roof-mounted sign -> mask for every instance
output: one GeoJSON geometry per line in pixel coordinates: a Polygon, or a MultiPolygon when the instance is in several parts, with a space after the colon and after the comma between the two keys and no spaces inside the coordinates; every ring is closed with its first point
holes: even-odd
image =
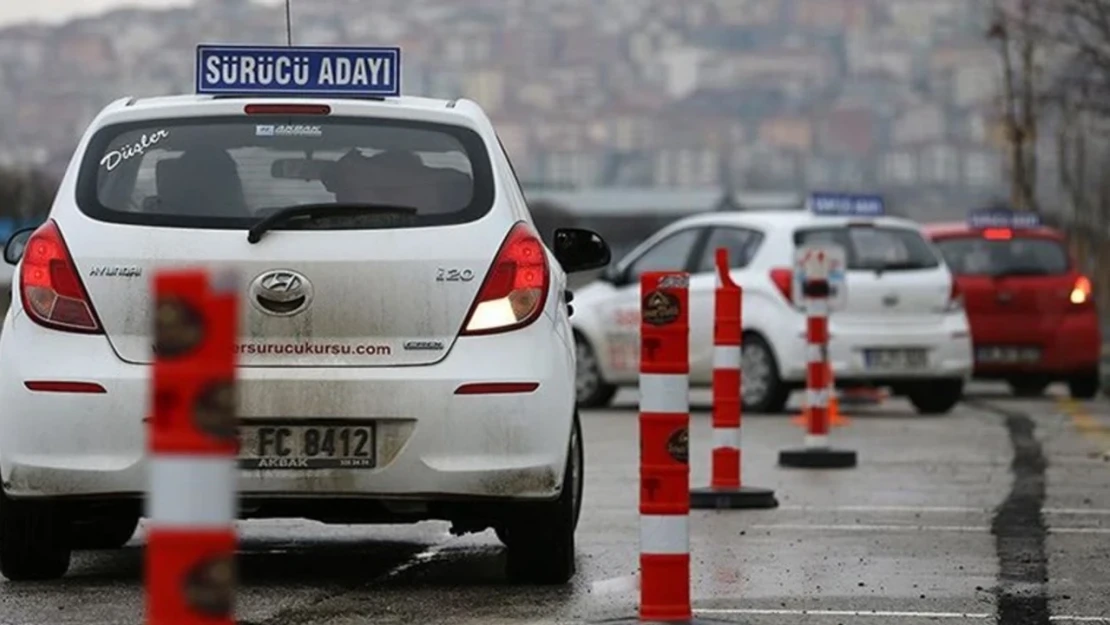
{"type": "Polygon", "coordinates": [[[348,97],[394,97],[400,95],[401,50],[396,47],[351,48],[347,47],[304,47],[217,45],[198,45],[196,55],[196,93],[210,95],[348,97]]]}
{"type": "Polygon", "coordinates": [[[885,205],[882,197],[877,195],[867,195],[820,192],[815,192],[810,195],[808,205],[810,211],[817,215],[834,216],[846,216],[873,217],[885,214],[885,205]]]}
{"type": "Polygon", "coordinates": [[[1041,219],[1039,214],[1027,211],[1017,211],[1006,208],[991,208],[971,211],[968,216],[968,223],[971,228],[1008,228],[1013,229],[1036,228],[1041,226],[1041,219]]]}

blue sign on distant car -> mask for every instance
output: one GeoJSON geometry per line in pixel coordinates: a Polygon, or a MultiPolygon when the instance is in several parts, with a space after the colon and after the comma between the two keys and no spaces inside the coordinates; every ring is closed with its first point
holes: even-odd
{"type": "Polygon", "coordinates": [[[885,215],[885,205],[882,197],[877,195],[866,195],[819,192],[810,194],[809,203],[810,211],[817,215],[832,216],[849,216],[872,217],[885,215]]]}
{"type": "Polygon", "coordinates": [[[993,208],[970,211],[968,218],[970,228],[1009,228],[1013,229],[1036,228],[1041,226],[1041,219],[1039,214],[1027,211],[1016,211],[1006,208],[993,208]]]}
{"type": "Polygon", "coordinates": [[[394,97],[400,95],[401,49],[396,47],[299,47],[220,45],[198,45],[196,55],[196,92],[200,94],[221,95],[244,95],[350,97],[394,97]]]}

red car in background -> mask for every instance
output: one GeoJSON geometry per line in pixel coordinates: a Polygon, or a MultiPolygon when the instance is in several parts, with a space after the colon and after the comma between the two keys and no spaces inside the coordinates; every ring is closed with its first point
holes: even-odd
{"type": "Polygon", "coordinates": [[[1067,382],[1072,398],[1093,399],[1099,388],[1099,366],[1101,347],[1101,330],[1090,279],[1079,270],[1061,231],[1043,226],[1036,214],[998,209],[973,212],[966,223],[926,224],[925,229],[948,263],[962,294],[972,336],[974,361],[973,378],[1007,381],[1017,396],[1037,396],[1052,382],[1067,382]]]}

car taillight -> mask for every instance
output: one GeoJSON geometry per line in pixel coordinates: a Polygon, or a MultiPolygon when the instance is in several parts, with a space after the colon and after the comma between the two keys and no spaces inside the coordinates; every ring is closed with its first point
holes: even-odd
{"type": "Polygon", "coordinates": [[[1091,295],[1093,291],[1091,281],[1085,276],[1079,276],[1076,281],[1070,293],[1069,298],[1072,304],[1079,305],[1087,304],[1092,301],[1091,295]]]}
{"type": "Polygon", "coordinates": [[[545,304],[550,280],[548,262],[542,241],[530,227],[522,222],[513,227],[503,243],[486,277],[464,325],[463,335],[477,335],[503,332],[527,326],[540,316],[545,304]]]}
{"type": "Polygon", "coordinates": [[[776,268],[771,270],[770,275],[772,281],[778,289],[787,302],[792,304],[794,303],[792,297],[793,293],[792,289],[793,271],[788,268],[776,268]]]}
{"type": "Polygon", "coordinates": [[[956,279],[952,277],[952,279],[948,301],[945,307],[945,312],[955,312],[963,309],[964,303],[963,294],[956,279]]]}
{"type": "Polygon", "coordinates": [[[45,327],[66,331],[95,334],[104,332],[56,223],[50,219],[32,234],[25,246],[20,269],[19,286],[23,309],[32,320],[45,327]]]}

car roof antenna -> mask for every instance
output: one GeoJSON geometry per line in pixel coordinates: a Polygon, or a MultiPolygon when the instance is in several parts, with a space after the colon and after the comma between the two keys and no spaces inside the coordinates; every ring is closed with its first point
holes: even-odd
{"type": "Polygon", "coordinates": [[[286,27],[287,45],[291,48],[293,45],[292,29],[291,10],[291,4],[292,0],[285,0],[285,15],[286,27]]]}

